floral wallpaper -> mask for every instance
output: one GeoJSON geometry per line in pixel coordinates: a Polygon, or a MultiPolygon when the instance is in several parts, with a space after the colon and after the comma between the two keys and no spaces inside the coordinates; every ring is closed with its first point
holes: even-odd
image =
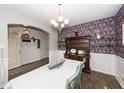
{"type": "Polygon", "coordinates": [[[115,16],[115,41],[116,45],[115,49],[116,53],[115,51],[116,55],[117,55],[123,58],[124,58],[124,44],[122,47],[122,25],[124,22],[124,4],[115,16]]]}
{"type": "Polygon", "coordinates": [[[81,36],[91,35],[91,41],[90,46],[91,44],[91,52],[100,53],[104,53],[111,54],[115,53],[115,17],[109,17],[107,18],[106,18],[94,21],[81,24],[72,26],[65,28],[60,32],[59,31],[58,42],[58,46],[59,50],[64,50],[65,48],[65,38],[68,37],[73,37],[75,36],[75,32],[78,32],[78,35],[81,36]],[[101,33],[102,38],[101,39],[97,39],[95,35],[95,33],[98,29],[102,34],[101,33]]]}

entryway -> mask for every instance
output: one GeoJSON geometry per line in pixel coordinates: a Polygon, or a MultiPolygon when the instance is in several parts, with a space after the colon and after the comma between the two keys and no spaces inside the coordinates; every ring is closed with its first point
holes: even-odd
{"type": "MultiPolygon", "coordinates": [[[[8,67],[9,73],[11,70],[11,73],[15,69],[22,67],[25,65],[31,64],[35,62],[40,61],[39,63],[42,62],[40,63],[44,62],[39,60],[48,59],[49,57],[49,34],[42,30],[42,29],[32,26],[25,26],[21,24],[9,24],[8,27],[8,41],[9,60],[8,67]]],[[[21,75],[22,74],[18,72],[18,69],[15,74],[17,73],[21,75]]]]}

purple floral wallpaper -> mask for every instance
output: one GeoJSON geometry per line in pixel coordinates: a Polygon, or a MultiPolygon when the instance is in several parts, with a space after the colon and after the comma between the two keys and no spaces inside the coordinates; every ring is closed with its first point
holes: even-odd
{"type": "Polygon", "coordinates": [[[106,18],[94,21],[81,24],[72,26],[65,28],[60,32],[58,38],[59,36],[58,41],[58,46],[59,50],[64,50],[65,48],[65,38],[67,37],[71,37],[75,36],[75,32],[78,32],[78,35],[81,36],[91,35],[91,52],[100,53],[104,53],[111,54],[115,53],[115,17],[109,17],[107,18],[106,18]],[[101,39],[97,39],[95,35],[94,35],[97,30],[100,30],[102,33],[102,37],[101,39]]]}
{"type": "Polygon", "coordinates": [[[73,37],[75,36],[75,32],[78,32],[79,36],[82,36],[91,35],[91,52],[100,53],[115,54],[123,58],[124,58],[124,45],[122,45],[122,25],[124,22],[124,5],[122,5],[122,6],[115,16],[102,19],[94,21],[81,24],[68,27],[63,29],[64,30],[60,33],[59,34],[58,43],[58,47],[60,50],[64,50],[65,48],[65,38],[68,37],[73,37]],[[96,30],[100,30],[103,34],[102,33],[102,37],[101,39],[97,39],[95,35],[94,37],[94,34],[96,30]]]}
{"type": "Polygon", "coordinates": [[[124,58],[124,44],[122,47],[122,25],[124,22],[124,4],[115,16],[115,38],[116,48],[115,46],[116,55],[120,56],[120,57],[124,58]]]}

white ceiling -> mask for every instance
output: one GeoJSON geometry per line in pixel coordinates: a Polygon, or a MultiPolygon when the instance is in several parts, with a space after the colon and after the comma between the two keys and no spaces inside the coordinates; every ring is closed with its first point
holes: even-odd
{"type": "MultiPolygon", "coordinates": [[[[61,15],[66,18],[69,18],[70,22],[69,21],[69,26],[76,25],[74,24],[79,24],[91,21],[100,19],[108,17],[113,16],[115,15],[122,5],[120,4],[74,4],[76,5],[72,4],[64,4],[63,6],[62,4],[61,11],[61,15]]],[[[4,7],[8,9],[12,9],[10,10],[13,11],[30,17],[38,21],[39,22],[44,23],[44,24],[49,26],[50,24],[50,20],[52,19],[56,19],[58,15],[58,5],[52,4],[40,4],[36,5],[36,4],[31,5],[33,4],[28,5],[24,4],[25,5],[14,5],[10,4],[12,5],[1,5],[4,7]]]]}

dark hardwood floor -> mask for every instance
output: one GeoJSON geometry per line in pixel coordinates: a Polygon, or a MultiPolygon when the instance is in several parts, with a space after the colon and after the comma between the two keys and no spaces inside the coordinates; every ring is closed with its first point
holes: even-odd
{"type": "Polygon", "coordinates": [[[82,89],[106,89],[104,88],[109,89],[121,89],[122,88],[114,76],[106,74],[104,74],[99,72],[91,71],[91,74],[89,74],[84,72],[83,71],[81,80],[82,82],[82,89]]]}
{"type": "Polygon", "coordinates": [[[49,58],[46,58],[42,59],[38,61],[27,64],[23,65],[20,67],[19,67],[9,70],[9,74],[8,77],[9,75],[9,80],[21,75],[22,75],[37,68],[47,64],[49,63],[49,58]]]}
{"type": "MultiPolygon", "coordinates": [[[[106,89],[104,88],[111,89],[121,89],[121,86],[120,85],[114,76],[109,75],[93,71],[91,71],[91,74],[90,74],[83,72],[82,73],[81,81],[82,85],[82,89],[106,89]]],[[[22,66],[11,70],[9,72],[9,80],[21,75],[35,69],[48,63],[48,58],[40,60],[36,62],[35,62],[25,65],[22,66]]]]}

